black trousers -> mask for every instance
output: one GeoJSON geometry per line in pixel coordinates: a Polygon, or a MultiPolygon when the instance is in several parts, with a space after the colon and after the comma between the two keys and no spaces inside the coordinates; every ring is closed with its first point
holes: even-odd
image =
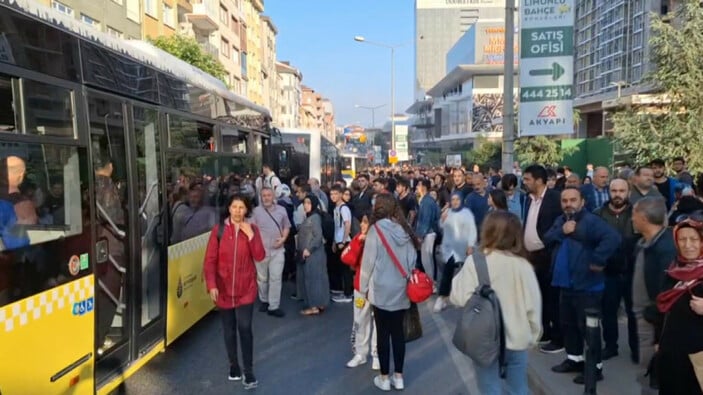
{"type": "MultiPolygon", "coordinates": [[[[562,330],[564,334],[565,346],[567,355],[574,356],[584,356],[584,342],[587,340],[586,335],[586,309],[592,309],[601,311],[603,292],[582,292],[563,289],[560,296],[560,304],[562,324],[562,330]]],[[[596,351],[596,363],[601,363],[601,350],[599,347],[596,351]]]]}
{"type": "Polygon", "coordinates": [[[439,286],[438,295],[446,297],[450,295],[452,282],[455,270],[460,266],[456,262],[453,255],[445,264],[441,277],[439,286]]]}
{"type": "Polygon", "coordinates": [[[344,249],[349,243],[345,243],[342,245],[337,244],[337,249],[333,256],[335,269],[337,274],[338,282],[340,288],[334,288],[342,290],[345,296],[349,297],[353,297],[354,291],[354,286],[353,282],[354,276],[351,267],[343,263],[341,259],[341,254],[344,249]]]}
{"type": "Polygon", "coordinates": [[[552,341],[553,344],[560,345],[564,343],[561,327],[559,300],[560,289],[551,286],[552,277],[551,260],[551,254],[545,249],[529,253],[529,260],[533,265],[540,289],[542,297],[542,315],[543,337],[552,341]]]}
{"type": "Polygon", "coordinates": [[[384,310],[374,306],[374,317],[377,333],[377,351],[380,364],[380,370],[382,375],[388,375],[390,371],[390,348],[392,343],[394,362],[394,368],[396,373],[402,373],[403,369],[405,354],[405,342],[403,325],[404,317],[406,310],[390,311],[384,310]]]}
{"type": "Polygon", "coordinates": [[[603,294],[602,321],[605,348],[616,350],[618,349],[618,311],[621,301],[624,301],[625,310],[628,322],[628,343],[631,351],[634,355],[638,355],[639,347],[636,316],[633,311],[633,301],[632,292],[633,282],[631,274],[618,274],[616,275],[606,275],[605,280],[605,290],[603,294]]]}
{"type": "Polygon", "coordinates": [[[342,291],[341,270],[339,257],[333,252],[331,244],[325,244],[325,248],[327,259],[327,270],[329,282],[329,286],[330,290],[338,291],[342,291]]]}
{"type": "Polygon", "coordinates": [[[232,309],[219,309],[223,325],[225,344],[229,360],[231,366],[239,366],[238,360],[237,333],[238,332],[242,350],[243,370],[244,373],[253,373],[253,335],[252,326],[253,304],[249,304],[232,309]]]}

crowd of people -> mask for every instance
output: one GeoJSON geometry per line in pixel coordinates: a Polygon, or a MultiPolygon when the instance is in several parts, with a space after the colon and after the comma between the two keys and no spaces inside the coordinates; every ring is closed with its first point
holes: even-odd
{"type": "Polygon", "coordinates": [[[381,390],[402,389],[405,346],[403,319],[411,304],[406,294],[407,279],[402,276],[397,263],[408,273],[418,267],[435,281],[433,311],[439,315],[450,304],[463,306],[479,283],[473,259],[477,251],[485,255],[492,287],[501,301],[507,348],[505,366],[476,367],[477,381],[482,394],[502,394],[499,370],[504,368],[510,393],[527,394],[527,350],[537,346],[544,353],[566,353],[564,361],[551,369],[558,374],[575,374],[574,383],[583,384],[586,311],[601,312],[603,349],[596,352],[597,380],[605,379],[603,361],[618,357],[618,319],[623,301],[630,360],[641,367],[642,376],[634,379],[662,394],[702,394],[690,356],[703,350],[703,173],[695,179],[686,171],[684,158],[674,158],[670,172],[662,159],[635,167],[620,166],[614,174],[608,168],[589,165],[581,176],[567,167],[554,169],[535,164],[508,174],[493,169],[435,168],[374,168],[358,174],[350,186],[340,179],[322,186],[318,180],[296,177],[284,185],[268,165],[254,184],[256,209],[240,193],[230,196],[228,217],[213,228],[205,260],[205,277],[210,295],[221,311],[232,380],[243,380],[245,388],[254,388],[251,321],[256,298],[261,311],[278,318],[286,316],[280,305],[283,280],[295,278],[296,292],[291,297],[305,304],[300,313],[306,316],[322,315],[332,302],[354,304],[350,369],[366,364],[370,353],[373,370],[381,370],[372,383],[381,390]],[[237,331],[243,354],[243,371],[237,357],[237,331]]]}

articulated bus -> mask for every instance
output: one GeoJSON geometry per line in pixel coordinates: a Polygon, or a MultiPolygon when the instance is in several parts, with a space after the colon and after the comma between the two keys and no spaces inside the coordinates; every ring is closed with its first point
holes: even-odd
{"type": "Polygon", "coordinates": [[[222,82],[146,43],[116,39],[74,19],[28,0],[0,0],[0,351],[0,391],[1,395],[52,394],[107,394],[214,308],[205,290],[201,266],[210,229],[225,212],[227,194],[232,193],[230,179],[256,170],[269,143],[268,110],[230,92],[222,82]]]}
{"type": "Polygon", "coordinates": [[[341,165],[339,151],[334,144],[318,132],[298,129],[275,129],[271,138],[271,155],[274,159],[273,167],[282,182],[289,185],[292,178],[296,176],[301,176],[318,179],[323,185],[334,181],[339,175],[341,165]]]}

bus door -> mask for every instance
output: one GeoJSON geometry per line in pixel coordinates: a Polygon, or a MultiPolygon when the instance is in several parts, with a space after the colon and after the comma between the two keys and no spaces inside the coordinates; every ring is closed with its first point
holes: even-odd
{"type": "Polygon", "coordinates": [[[99,385],[122,372],[124,368],[147,350],[149,346],[163,337],[163,253],[160,161],[158,151],[159,127],[157,111],[131,104],[119,98],[91,93],[88,97],[88,105],[90,128],[90,142],[94,175],[96,283],[96,352],[97,356],[96,379],[99,385]]]}

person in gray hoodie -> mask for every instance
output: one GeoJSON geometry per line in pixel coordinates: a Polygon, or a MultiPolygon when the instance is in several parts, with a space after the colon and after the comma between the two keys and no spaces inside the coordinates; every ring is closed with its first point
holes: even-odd
{"type": "Polygon", "coordinates": [[[390,193],[381,193],[376,196],[369,230],[366,237],[362,261],[359,289],[361,293],[366,295],[373,308],[377,332],[377,349],[382,373],[374,378],[374,383],[380,390],[389,391],[392,385],[396,390],[404,389],[403,368],[405,353],[405,343],[403,327],[404,316],[411,303],[406,295],[407,279],[403,277],[390,256],[389,251],[382,241],[383,236],[406,273],[410,274],[416,263],[418,245],[412,229],[405,219],[402,209],[395,198],[390,193]],[[390,363],[390,347],[392,341],[395,374],[389,377],[390,363]]]}

